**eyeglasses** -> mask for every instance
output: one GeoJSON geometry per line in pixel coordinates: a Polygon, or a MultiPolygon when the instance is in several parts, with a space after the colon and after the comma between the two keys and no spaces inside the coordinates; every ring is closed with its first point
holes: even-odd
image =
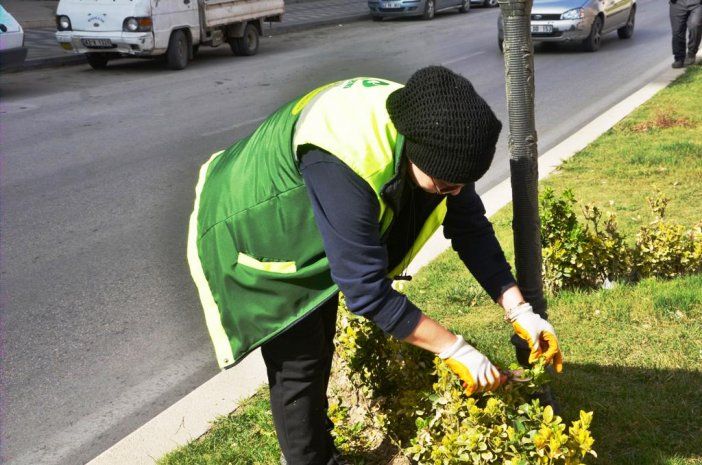
{"type": "Polygon", "coordinates": [[[457,194],[464,186],[464,184],[453,184],[441,182],[444,186],[440,187],[439,186],[434,178],[430,176],[430,178],[434,187],[436,195],[442,195],[457,194]]]}

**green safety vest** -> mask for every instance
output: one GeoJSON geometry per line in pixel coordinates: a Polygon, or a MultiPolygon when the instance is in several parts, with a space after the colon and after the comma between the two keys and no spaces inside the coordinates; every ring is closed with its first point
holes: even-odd
{"type": "MultiPolygon", "coordinates": [[[[196,284],[219,365],[223,368],[236,364],[249,353],[302,318],[338,292],[338,287],[334,284],[303,179],[299,171],[298,146],[314,145],[336,156],[369,184],[377,196],[380,208],[379,226],[382,234],[390,227],[394,213],[380,192],[398,173],[404,140],[391,122],[385,106],[387,96],[402,85],[390,81],[368,78],[359,78],[334,83],[317,89],[279,109],[264,121],[254,133],[225,150],[214,154],[202,167],[196,189],[195,207],[190,219],[187,254],[192,276],[196,284]]],[[[405,267],[442,222],[446,209],[444,199],[426,221],[408,255],[397,268],[405,267]]],[[[396,276],[402,269],[388,270],[388,276],[396,276]]]]}

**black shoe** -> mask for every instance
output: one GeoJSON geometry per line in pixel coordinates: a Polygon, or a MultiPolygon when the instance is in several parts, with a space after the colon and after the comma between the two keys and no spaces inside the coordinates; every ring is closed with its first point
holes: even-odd
{"type": "MultiPolygon", "coordinates": [[[[538,399],[541,406],[550,405],[552,408],[555,415],[560,415],[560,406],[553,393],[549,385],[544,385],[535,393],[531,397],[531,399],[538,399]]],[[[515,347],[515,352],[518,363],[525,368],[530,368],[531,366],[528,361],[531,351],[525,342],[515,334],[511,341],[515,347]]],[[[553,376],[552,366],[547,367],[547,368],[553,376]]]]}
{"type": "Polygon", "coordinates": [[[671,66],[675,69],[682,68],[684,65],[684,61],[682,60],[675,60],[671,66]]]}
{"type": "Polygon", "coordinates": [[[561,410],[560,406],[551,389],[549,385],[545,385],[540,388],[538,392],[533,395],[533,398],[538,399],[541,406],[544,407],[548,405],[552,407],[554,415],[560,415],[561,410]]]}
{"type": "Polygon", "coordinates": [[[696,56],[694,55],[688,54],[685,59],[684,62],[684,66],[690,66],[695,64],[696,60],[696,56]]]}

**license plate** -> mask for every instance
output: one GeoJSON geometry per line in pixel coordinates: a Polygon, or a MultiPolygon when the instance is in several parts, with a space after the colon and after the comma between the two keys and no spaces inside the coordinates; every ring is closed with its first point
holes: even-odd
{"type": "Polygon", "coordinates": [[[401,7],[401,3],[399,2],[386,2],[382,4],[382,7],[387,8],[399,8],[401,7]]]}
{"type": "Polygon", "coordinates": [[[83,45],[88,48],[112,48],[113,45],[110,39],[80,39],[83,45]]]}
{"type": "Polygon", "coordinates": [[[552,25],[532,25],[531,28],[531,32],[534,33],[552,33],[553,27],[552,25]]]}

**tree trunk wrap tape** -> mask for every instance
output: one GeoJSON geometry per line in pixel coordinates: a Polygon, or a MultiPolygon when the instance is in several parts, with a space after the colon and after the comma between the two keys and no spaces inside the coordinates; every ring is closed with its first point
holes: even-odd
{"type": "Polygon", "coordinates": [[[508,146],[510,153],[510,165],[513,196],[513,222],[515,253],[515,264],[517,279],[525,299],[532,304],[534,311],[546,317],[547,304],[543,293],[540,225],[538,195],[538,154],[534,110],[534,98],[535,92],[533,51],[530,28],[530,17],[533,0],[499,0],[502,15],[504,36],[503,47],[505,63],[507,101],[509,120],[508,146]]]}

